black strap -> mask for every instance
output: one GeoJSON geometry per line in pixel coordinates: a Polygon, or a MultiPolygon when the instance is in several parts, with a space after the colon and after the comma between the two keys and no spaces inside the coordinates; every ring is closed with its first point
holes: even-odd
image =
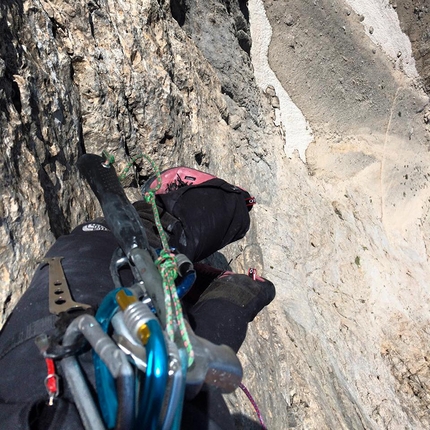
{"type": "Polygon", "coordinates": [[[2,359],[10,352],[15,348],[27,341],[41,334],[54,329],[57,319],[57,315],[49,315],[49,316],[42,318],[31,323],[27,325],[25,329],[17,333],[8,340],[5,345],[3,349],[0,353],[0,360],[2,359]]]}

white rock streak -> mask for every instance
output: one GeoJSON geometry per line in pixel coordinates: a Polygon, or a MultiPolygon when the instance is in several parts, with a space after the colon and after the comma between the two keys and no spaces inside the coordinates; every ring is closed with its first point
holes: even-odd
{"type": "Polygon", "coordinates": [[[388,0],[344,0],[354,11],[364,17],[363,24],[366,30],[366,33],[375,44],[379,45],[390,58],[401,66],[406,75],[412,78],[418,77],[415,61],[412,55],[412,49],[410,40],[406,34],[402,32],[397,13],[390,4],[388,0]]]}
{"type": "Polygon", "coordinates": [[[306,162],[305,153],[308,146],[313,139],[311,128],[300,110],[293,102],[285,90],[268,63],[268,51],[272,33],[271,27],[266,15],[262,0],[249,0],[248,5],[250,16],[250,24],[252,41],[251,56],[257,84],[264,92],[269,84],[273,86],[279,99],[280,108],[277,112],[277,122],[282,124],[285,134],[285,141],[284,150],[287,156],[291,157],[296,149],[297,150],[303,162],[306,162]]]}

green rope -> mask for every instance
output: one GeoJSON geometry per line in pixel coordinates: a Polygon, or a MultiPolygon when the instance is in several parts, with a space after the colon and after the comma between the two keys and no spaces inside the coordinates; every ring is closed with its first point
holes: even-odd
{"type": "MultiPolygon", "coordinates": [[[[154,163],[148,157],[143,154],[139,154],[139,155],[133,157],[126,165],[126,166],[118,176],[118,177],[121,183],[124,179],[125,179],[130,169],[135,163],[138,160],[142,158],[146,158],[148,162],[152,164],[156,167],[154,163]]],[[[102,154],[105,158],[108,164],[114,164],[115,160],[113,155],[109,154],[105,149],[102,153],[102,154]]]]}
{"type": "Polygon", "coordinates": [[[102,155],[105,157],[107,165],[113,165],[115,161],[115,160],[114,156],[110,154],[105,150],[102,153],[102,155]]]}
{"type": "Polygon", "coordinates": [[[160,256],[155,262],[160,272],[163,279],[163,285],[165,294],[166,316],[166,331],[168,336],[171,341],[175,341],[175,320],[178,326],[180,335],[188,356],[188,366],[191,366],[194,361],[194,352],[189,337],[182,311],[182,307],[180,302],[174,282],[177,276],[177,264],[173,254],[163,249],[160,252],[160,256]]]}
{"type": "Polygon", "coordinates": [[[126,164],[126,166],[118,177],[121,182],[124,180],[128,173],[130,169],[138,159],[142,158],[144,157],[143,153],[132,158],[131,161],[126,164]]]}
{"type": "Polygon", "coordinates": [[[191,366],[194,360],[194,353],[185,324],[181,305],[174,282],[178,274],[176,260],[174,256],[170,251],[166,234],[162,226],[155,200],[155,194],[160,188],[162,184],[161,175],[159,169],[155,164],[148,156],[143,155],[151,164],[156,174],[157,184],[155,188],[148,191],[144,196],[146,202],[151,204],[153,210],[154,218],[162,244],[163,249],[161,250],[160,255],[156,262],[163,279],[163,287],[165,292],[166,318],[166,331],[170,340],[174,341],[175,333],[175,319],[178,326],[181,338],[188,355],[188,366],[191,366]]]}
{"type": "MultiPolygon", "coordinates": [[[[194,353],[183,315],[181,303],[176,290],[175,281],[178,275],[177,264],[175,257],[170,251],[166,234],[162,226],[161,221],[155,199],[155,195],[162,185],[161,175],[158,167],[150,157],[144,154],[137,155],[128,163],[119,176],[121,182],[126,176],[129,170],[137,159],[144,158],[150,163],[156,175],[157,181],[156,187],[145,193],[144,198],[147,203],[151,204],[155,221],[162,245],[159,258],[155,262],[162,277],[163,281],[163,288],[165,297],[166,315],[166,331],[168,336],[171,341],[175,342],[175,325],[177,324],[180,336],[188,355],[188,366],[191,366],[194,361],[194,353]]],[[[114,164],[114,157],[103,150],[103,154],[109,164],[114,164]]]]}

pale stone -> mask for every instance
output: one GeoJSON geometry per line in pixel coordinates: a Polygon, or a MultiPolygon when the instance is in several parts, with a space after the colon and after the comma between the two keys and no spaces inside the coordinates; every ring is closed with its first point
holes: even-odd
{"type": "MultiPolygon", "coordinates": [[[[430,166],[427,97],[409,76],[413,61],[406,68],[409,78],[380,50],[372,54],[367,32],[356,16],[336,13],[353,7],[353,1],[317,2],[319,6],[298,0],[287,2],[266,2],[267,18],[273,29],[268,66],[277,74],[276,94],[279,98],[281,86],[305,117],[314,138],[305,153],[284,152],[290,128],[274,125],[271,96],[275,96],[274,82],[264,82],[264,72],[257,86],[248,49],[249,25],[237,2],[229,2],[230,11],[221,2],[188,0],[186,16],[171,16],[171,2],[150,0],[109,0],[92,3],[82,0],[31,0],[1,4],[0,123],[2,173],[0,185],[1,245],[0,295],[3,323],[27,286],[36,265],[55,238],[87,219],[100,215],[100,207],[74,167],[82,151],[114,154],[119,172],[135,157],[142,177],[152,174],[150,166],[138,156],[148,153],[161,168],[182,164],[208,171],[250,190],[258,202],[252,212],[252,226],[246,238],[221,251],[234,270],[245,271],[252,266],[277,285],[277,298],[251,323],[246,342],[239,353],[244,369],[244,382],[255,397],[269,429],[426,429],[430,427],[429,313],[430,305],[428,250],[430,246],[430,166]],[[287,15],[298,17],[283,40],[284,22],[277,29],[276,20],[287,15]],[[293,36],[295,49],[286,49],[293,36]]],[[[245,395],[239,391],[226,397],[241,429],[257,418],[245,395]]],[[[384,37],[383,15],[375,17],[375,36],[384,37]]],[[[392,47],[403,55],[396,61],[407,61],[409,49],[392,47]]],[[[125,189],[131,200],[140,197],[138,188],[125,189]]],[[[367,7],[365,23],[374,9],[367,7]]]]}

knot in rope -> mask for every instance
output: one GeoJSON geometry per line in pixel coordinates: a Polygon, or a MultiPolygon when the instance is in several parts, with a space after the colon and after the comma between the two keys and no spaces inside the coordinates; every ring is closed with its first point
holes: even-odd
{"type": "Polygon", "coordinates": [[[174,282],[178,275],[177,264],[176,258],[173,253],[169,252],[164,249],[160,251],[159,257],[154,261],[163,278],[167,280],[169,283],[174,282]]]}

